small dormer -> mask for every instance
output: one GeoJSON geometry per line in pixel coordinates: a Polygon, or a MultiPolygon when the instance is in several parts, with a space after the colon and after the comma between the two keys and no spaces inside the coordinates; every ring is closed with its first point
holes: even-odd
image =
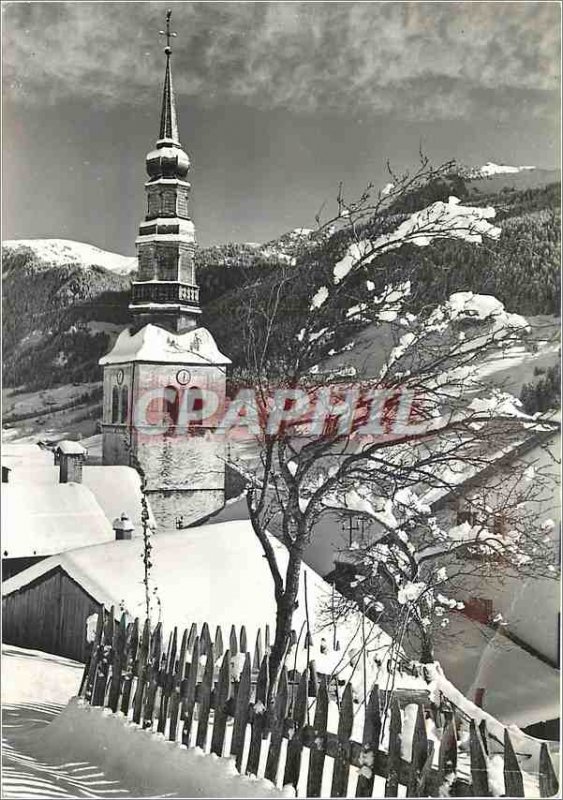
{"type": "Polygon", "coordinates": [[[59,464],[59,483],[68,483],[73,482],[78,483],[82,483],[82,468],[88,454],[86,449],[76,441],[66,440],[62,440],[57,445],[54,451],[55,464],[59,464]]]}

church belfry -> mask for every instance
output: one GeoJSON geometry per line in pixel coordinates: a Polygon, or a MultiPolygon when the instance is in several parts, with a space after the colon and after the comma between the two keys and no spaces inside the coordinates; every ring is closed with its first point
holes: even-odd
{"type": "Polygon", "coordinates": [[[103,465],[140,466],[144,472],[146,493],[159,532],[176,531],[196,523],[224,506],[225,472],[225,443],[216,409],[224,409],[226,396],[226,373],[230,360],[219,351],[211,333],[198,325],[199,305],[194,269],[195,234],[188,210],[190,185],[186,179],[190,162],[179,141],[171,68],[171,47],[170,14],[168,10],[166,21],[166,64],[159,137],[154,148],[145,159],[149,179],[146,183],[147,212],[136,242],[138,254],[138,280],[132,284],[130,308],[133,324],[120,333],[111,350],[98,361],[103,367],[103,412],[102,427],[103,465]]]}
{"type": "Polygon", "coordinates": [[[166,17],[166,30],[161,32],[166,38],[166,63],[159,136],[154,149],[146,156],[146,169],[148,180],[145,185],[147,206],[145,220],[141,223],[136,241],[138,257],[138,280],[133,283],[130,307],[137,328],[151,321],[173,332],[186,331],[196,326],[199,313],[199,289],[196,282],[194,262],[195,240],[195,227],[189,215],[189,196],[191,187],[187,177],[190,167],[190,160],[179,140],[175,99],[172,79],[171,60],[172,53],[171,40],[176,34],[170,30],[170,10],[166,17]]]}

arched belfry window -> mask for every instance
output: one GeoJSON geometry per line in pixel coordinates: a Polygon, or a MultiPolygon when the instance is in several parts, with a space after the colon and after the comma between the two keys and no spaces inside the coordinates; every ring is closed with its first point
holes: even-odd
{"type": "Polygon", "coordinates": [[[119,390],[117,386],[114,386],[112,390],[111,420],[112,423],[119,423],[119,390]]]}
{"type": "Polygon", "coordinates": [[[128,387],[124,385],[121,390],[121,423],[127,423],[128,419],[129,411],[129,402],[128,387]]]}
{"type": "Polygon", "coordinates": [[[197,426],[202,425],[203,419],[202,415],[203,409],[203,394],[201,389],[196,386],[191,386],[187,391],[187,396],[186,400],[188,409],[190,413],[190,425],[197,426]]]}

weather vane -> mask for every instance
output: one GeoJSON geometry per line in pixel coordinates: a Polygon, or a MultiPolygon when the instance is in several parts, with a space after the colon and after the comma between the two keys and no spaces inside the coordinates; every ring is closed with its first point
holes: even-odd
{"type": "Polygon", "coordinates": [[[168,56],[172,52],[170,44],[171,38],[177,36],[177,33],[170,30],[170,21],[172,10],[168,9],[166,13],[166,30],[159,31],[160,35],[166,36],[166,41],[167,43],[164,51],[168,56]]]}

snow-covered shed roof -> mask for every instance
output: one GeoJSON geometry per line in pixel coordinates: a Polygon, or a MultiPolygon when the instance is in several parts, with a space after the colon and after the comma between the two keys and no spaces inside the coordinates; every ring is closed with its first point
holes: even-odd
{"type": "Polygon", "coordinates": [[[9,558],[50,555],[71,549],[111,541],[114,537],[112,527],[89,488],[78,483],[36,484],[26,484],[10,482],[2,485],[1,545],[3,557],[9,558]]]}
{"type": "Polygon", "coordinates": [[[31,466],[35,467],[38,466],[53,465],[53,454],[49,449],[41,447],[35,443],[18,443],[2,442],[1,463],[14,471],[19,467],[25,466],[26,469],[31,466]]]}
{"type": "Polygon", "coordinates": [[[99,365],[106,365],[135,362],[175,363],[189,365],[227,365],[232,362],[220,352],[210,332],[202,326],[180,334],[171,333],[156,325],[149,324],[133,334],[127,329],[123,330],[118,337],[111,351],[99,360],[99,365]]]}

